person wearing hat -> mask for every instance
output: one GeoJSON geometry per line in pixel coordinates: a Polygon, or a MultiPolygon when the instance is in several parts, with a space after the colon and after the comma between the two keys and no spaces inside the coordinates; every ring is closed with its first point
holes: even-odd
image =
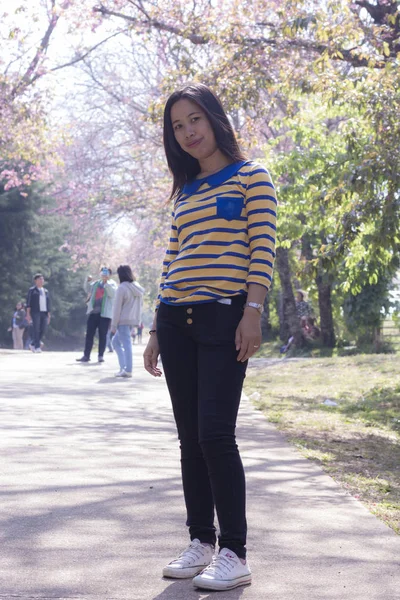
{"type": "Polygon", "coordinates": [[[296,314],[300,321],[304,317],[310,317],[312,314],[312,309],[309,303],[305,299],[305,293],[300,289],[296,291],[296,314]]]}
{"type": "Polygon", "coordinates": [[[103,267],[100,272],[100,277],[97,281],[92,281],[92,277],[88,276],[84,284],[84,289],[88,293],[87,304],[87,314],[88,316],[87,323],[84,355],[76,361],[84,363],[89,362],[94,340],[96,330],[98,330],[99,341],[98,352],[98,363],[104,362],[103,356],[105,351],[107,334],[110,326],[112,315],[114,298],[117,289],[117,285],[111,278],[112,273],[111,269],[107,267],[103,267]]]}

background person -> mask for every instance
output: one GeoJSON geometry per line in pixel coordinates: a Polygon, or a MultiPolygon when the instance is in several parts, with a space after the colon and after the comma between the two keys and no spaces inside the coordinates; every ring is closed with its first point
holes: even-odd
{"type": "Polygon", "coordinates": [[[13,345],[13,349],[19,350],[23,350],[23,338],[25,327],[27,326],[26,315],[26,311],[24,310],[24,306],[22,302],[17,302],[12,318],[11,327],[7,330],[12,332],[13,345]]]}
{"type": "Polygon", "coordinates": [[[29,324],[32,324],[31,331],[32,340],[31,347],[32,351],[36,353],[41,353],[41,343],[51,318],[50,307],[50,298],[48,290],[44,286],[44,278],[42,274],[39,273],[34,276],[35,285],[29,289],[26,306],[27,315],[27,320],[29,324]]]}
{"type": "Polygon", "coordinates": [[[302,332],[303,336],[306,341],[314,342],[316,340],[320,337],[320,331],[316,324],[316,320],[312,317],[302,317],[302,332]]]}
{"type": "Polygon", "coordinates": [[[269,174],[263,167],[246,159],[241,152],[229,121],[218,98],[205,85],[193,84],[169,96],[164,113],[164,145],[169,167],[173,176],[173,208],[170,241],[163,265],[158,308],[144,356],[144,366],[156,378],[162,374],[157,364],[160,353],[165,372],[180,440],[182,475],[190,543],[184,552],[164,568],[162,575],[175,578],[193,577],[194,586],[215,590],[231,589],[251,582],[251,572],[246,560],[245,476],[235,437],[235,427],[247,362],[261,344],[261,315],[264,299],[271,282],[275,250],[276,197],[269,174]],[[214,508],[217,512],[220,529],[219,552],[214,555],[215,541],[214,508]]]}
{"type": "Polygon", "coordinates": [[[305,299],[305,293],[301,290],[297,290],[296,293],[295,303],[296,305],[296,312],[297,316],[300,321],[304,317],[310,317],[312,314],[312,310],[311,306],[305,299]]]}
{"type": "Polygon", "coordinates": [[[117,284],[111,278],[112,271],[107,267],[102,267],[100,274],[100,279],[93,281],[91,275],[86,279],[84,285],[85,292],[88,293],[87,310],[87,316],[88,314],[86,333],[84,355],[76,362],[89,362],[91,353],[93,346],[96,330],[98,330],[99,343],[98,348],[98,362],[104,362],[104,355],[107,333],[109,329],[112,315],[113,302],[117,288],[117,284]]]}
{"type": "MultiPolygon", "coordinates": [[[[300,322],[302,330],[303,338],[305,338],[304,333],[304,327],[307,322],[307,320],[312,314],[312,308],[310,304],[305,300],[305,293],[301,290],[297,290],[295,300],[296,310],[296,314],[300,322]]],[[[292,345],[294,341],[294,336],[289,336],[287,343],[280,347],[280,354],[286,353],[292,345]]]]}
{"type": "Polygon", "coordinates": [[[142,322],[138,325],[137,330],[137,334],[138,344],[141,344],[142,342],[142,338],[144,326],[143,322],[142,322]]]}
{"type": "Polygon", "coordinates": [[[132,377],[132,346],[131,333],[132,327],[137,327],[141,320],[144,289],[135,281],[131,268],[127,265],[120,265],[117,270],[120,282],[118,289],[115,296],[112,321],[111,326],[111,334],[114,335],[113,340],[113,344],[119,360],[120,370],[115,377],[128,378],[132,377]]]}

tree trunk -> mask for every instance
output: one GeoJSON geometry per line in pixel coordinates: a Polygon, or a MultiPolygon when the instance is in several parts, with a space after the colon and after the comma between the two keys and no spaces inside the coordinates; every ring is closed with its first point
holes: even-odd
{"type": "Polygon", "coordinates": [[[382,332],[381,327],[374,327],[373,339],[374,347],[375,352],[379,352],[382,346],[382,332]]]}
{"type": "Polygon", "coordinates": [[[289,328],[287,323],[284,318],[283,301],[283,294],[280,290],[277,295],[276,308],[279,320],[279,335],[281,340],[286,343],[290,335],[289,328]]]}
{"type": "Polygon", "coordinates": [[[336,342],[333,323],[331,295],[331,284],[324,281],[323,275],[317,275],[316,280],[318,291],[318,297],[320,317],[320,327],[323,346],[333,348],[336,342]]]}
{"type": "Polygon", "coordinates": [[[261,325],[262,337],[262,341],[267,341],[270,337],[271,330],[270,317],[269,294],[267,292],[264,303],[264,311],[261,317],[261,325]]]}
{"type": "Polygon", "coordinates": [[[283,307],[283,319],[289,331],[290,336],[294,337],[293,343],[296,347],[300,347],[303,345],[303,341],[300,322],[297,316],[295,300],[292,286],[289,259],[289,252],[287,248],[278,247],[276,253],[276,264],[281,284],[283,307]]]}

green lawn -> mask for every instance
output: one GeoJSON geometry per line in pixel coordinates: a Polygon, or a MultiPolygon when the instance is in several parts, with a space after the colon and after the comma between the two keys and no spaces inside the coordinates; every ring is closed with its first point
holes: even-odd
{"type": "Polygon", "coordinates": [[[370,510],[400,534],[400,359],[398,355],[370,354],[342,357],[270,360],[266,359],[251,363],[246,380],[245,392],[250,396],[256,391],[262,396],[255,402],[256,406],[264,411],[269,421],[285,432],[292,443],[309,459],[317,462],[339,483],[368,506],[370,510]],[[336,402],[338,406],[329,406],[323,403],[327,400],[336,402]]]}

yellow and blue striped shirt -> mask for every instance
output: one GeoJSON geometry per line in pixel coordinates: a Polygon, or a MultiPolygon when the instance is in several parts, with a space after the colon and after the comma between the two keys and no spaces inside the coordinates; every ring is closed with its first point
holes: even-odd
{"type": "Polygon", "coordinates": [[[158,300],[168,304],[183,305],[213,301],[247,292],[247,286],[251,283],[260,284],[268,289],[271,283],[275,253],[276,225],[276,194],[268,171],[252,161],[241,161],[229,165],[220,171],[202,179],[196,179],[185,185],[174,206],[169,244],[164,261],[158,300]]]}

